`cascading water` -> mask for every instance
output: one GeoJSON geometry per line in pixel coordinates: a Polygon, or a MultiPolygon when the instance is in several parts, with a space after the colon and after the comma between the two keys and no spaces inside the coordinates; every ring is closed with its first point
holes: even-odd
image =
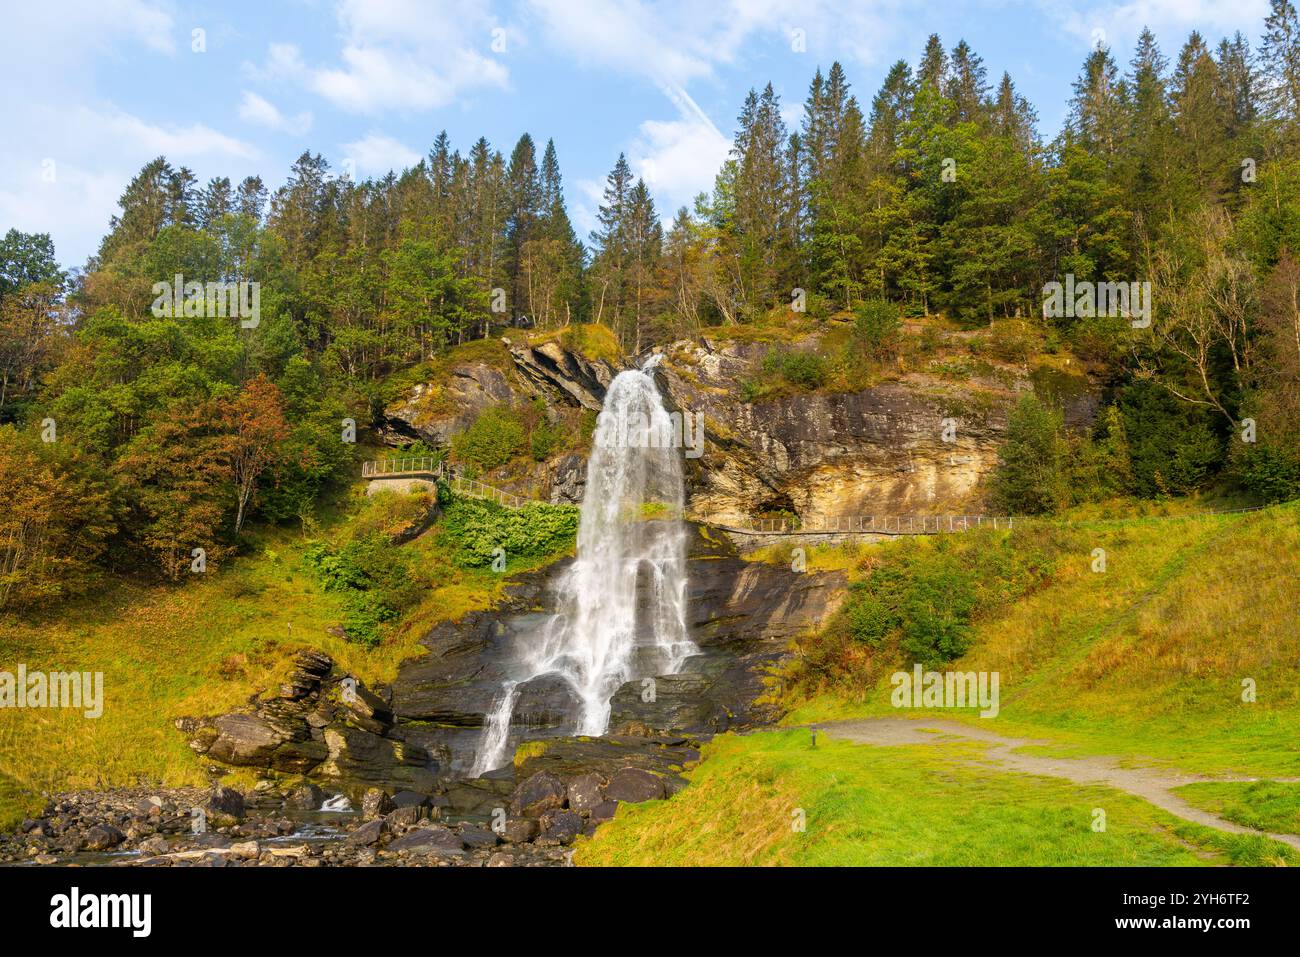
{"type": "Polygon", "coordinates": [[[474,777],[505,764],[511,718],[520,684],[545,674],[560,675],[578,699],[575,734],[600,735],[608,728],[611,698],[621,685],[633,678],[676,673],[698,648],[688,639],[685,621],[686,570],[682,457],[683,422],[665,409],[652,375],[660,357],[654,356],[639,369],[623,371],[611,382],[596,426],[577,538],[577,558],[557,583],[557,612],[519,650],[521,660],[516,676],[507,681],[487,720],[471,773],[474,777]]]}

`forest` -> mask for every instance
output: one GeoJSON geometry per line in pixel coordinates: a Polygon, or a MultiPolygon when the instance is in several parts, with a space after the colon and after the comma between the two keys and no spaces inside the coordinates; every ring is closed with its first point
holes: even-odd
{"type": "Polygon", "coordinates": [[[481,138],[462,153],[443,132],[416,166],[359,183],[335,173],[318,153],[305,152],[273,193],[259,177],[207,181],[159,156],[129,182],[97,252],[81,269],[62,270],[49,236],[9,230],[0,243],[0,610],[85,592],[105,573],[140,568],[176,580],[191,567],[196,542],[210,563],[236,551],[248,522],[309,523],[324,494],[356,473],[357,447],[344,438],[349,420],[365,433],[393,396],[399,374],[463,344],[511,330],[603,326],[629,356],[721,326],[779,326],[795,310],[820,323],[852,323],[873,362],[889,363],[893,331],[910,320],[938,315],[962,328],[1002,329],[1013,354],[1017,335],[1081,358],[1106,390],[1093,433],[1065,436],[1055,409],[1028,400],[1016,408],[994,494],[1010,511],[1046,512],[1092,494],[1178,495],[1220,482],[1265,503],[1300,497],[1300,20],[1290,0],[1273,0],[1259,39],[1188,36],[1172,57],[1145,31],[1129,57],[1099,44],[1080,66],[1063,129],[1049,139],[1008,73],[993,79],[975,50],[931,35],[917,63],[896,62],[871,100],[858,96],[839,62],[812,76],[797,129],[787,128],[774,87],[751,90],[738,110],[731,156],[691,207],[661,212],[622,154],[609,171],[595,231],[580,238],[567,211],[558,146],[525,132],[507,153],[481,138]],[[202,282],[258,283],[261,318],[251,329],[226,316],[156,315],[154,285],[179,275],[202,282]],[[1139,329],[1124,315],[1043,315],[1047,283],[1150,283],[1151,323],[1139,329]]]}

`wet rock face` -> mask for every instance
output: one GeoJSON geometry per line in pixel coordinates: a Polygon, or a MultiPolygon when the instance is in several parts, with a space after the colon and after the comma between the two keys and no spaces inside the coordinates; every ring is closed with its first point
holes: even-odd
{"type": "MultiPolygon", "coordinates": [[[[766,690],[766,674],[784,659],[794,636],[814,630],[837,607],[844,582],[841,575],[796,573],[783,566],[744,562],[727,543],[708,539],[700,529],[692,528],[688,575],[687,625],[702,654],[687,660],[681,674],[665,676],[647,672],[622,686],[612,699],[611,731],[636,722],[652,732],[670,730],[710,735],[773,720],[774,707],[756,703],[766,690]]],[[[566,564],[558,563],[546,572],[521,579],[506,605],[437,626],[422,640],[429,654],[403,664],[391,688],[392,709],[409,741],[446,755],[443,781],[463,773],[470,765],[487,716],[498,701],[519,647],[535,640],[549,617],[552,596],[547,577],[560,574],[566,564]]],[[[511,745],[562,738],[575,732],[578,701],[565,681],[554,675],[543,675],[519,686],[511,727],[511,745]]]]}
{"type": "MultiPolygon", "coordinates": [[[[431,790],[438,773],[438,763],[422,746],[406,741],[388,703],[353,677],[337,673],[329,656],[317,651],[300,652],[286,681],[270,697],[256,696],[247,710],[209,718],[182,718],[176,722],[196,753],[225,764],[298,775],[307,774],[361,790],[363,785],[374,784],[431,790]]],[[[296,800],[314,801],[315,794],[303,792],[296,800]]]]}
{"type": "MultiPolygon", "coordinates": [[[[574,424],[584,410],[598,412],[602,407],[606,388],[620,369],[602,360],[592,361],[552,341],[532,347],[508,345],[510,363],[505,370],[487,362],[464,362],[452,366],[444,381],[417,383],[404,397],[384,410],[378,431],[387,445],[402,446],[418,440],[434,447],[449,448],[452,436],[470,426],[485,409],[501,404],[512,404],[540,397],[549,406],[552,420],[574,424]]],[[[550,488],[546,495],[552,503],[579,503],[585,487],[586,456],[569,451],[536,466],[524,481],[517,476],[502,477],[498,484],[526,495],[534,494],[537,487],[550,488]]],[[[404,487],[400,480],[388,479],[371,483],[371,491],[404,487]]]]}

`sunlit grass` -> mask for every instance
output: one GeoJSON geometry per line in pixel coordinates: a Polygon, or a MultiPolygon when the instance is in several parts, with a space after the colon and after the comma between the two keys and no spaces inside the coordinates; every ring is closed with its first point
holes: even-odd
{"type": "Polygon", "coordinates": [[[1259,781],[1248,783],[1224,782],[1211,782],[1186,785],[1175,790],[1178,795],[1193,805],[1210,811],[1243,826],[1275,833],[1300,834],[1300,783],[1288,783],[1273,781],[1259,781]]]}
{"type": "MultiPolygon", "coordinates": [[[[1062,756],[1110,755],[1123,764],[1160,766],[1209,775],[1300,777],[1300,526],[1295,505],[1251,513],[1191,519],[1192,502],[1159,508],[1164,514],[1121,523],[1105,520],[1130,509],[1116,502],[1107,509],[1080,509],[1068,516],[1080,554],[1058,566],[1053,582],[978,623],[974,645],[952,670],[1000,672],[1001,712],[996,719],[979,718],[971,711],[908,710],[909,718],[926,714],[971,723],[1003,735],[1045,741],[1031,751],[1062,756]],[[1106,550],[1106,572],[1092,571],[1094,547],[1106,550]],[[1253,689],[1255,701],[1242,700],[1253,689]]],[[[1297,785],[1193,784],[1180,792],[1188,800],[1246,826],[1296,833],[1297,785]]],[[[861,696],[827,693],[799,703],[785,720],[791,724],[876,715],[900,716],[890,704],[887,675],[861,696]]]]}
{"type": "MultiPolygon", "coordinates": [[[[41,613],[0,617],[0,668],[13,671],[21,661],[30,670],[104,672],[104,714],[95,720],[65,709],[0,710],[0,826],[42,804],[38,794],[78,788],[145,784],[196,785],[207,780],[201,764],[172,723],[177,717],[217,714],[243,705],[254,692],[277,685],[296,650],[315,647],[332,655],[339,666],[370,684],[392,680],[401,661],[424,652],[418,642],[433,624],[490,606],[508,578],[485,569],[459,569],[439,549],[432,534],[401,547],[413,550],[432,585],[379,645],[369,649],[329,633],[343,618],[339,595],[324,591],[301,561],[307,542],[296,531],[272,530],[254,535],[250,553],[175,585],[144,585],[125,579],[110,580],[99,594],[41,613]]],[[[326,539],[343,534],[352,516],[343,516],[321,532],[326,539]]]]}
{"type": "Polygon", "coordinates": [[[620,807],[614,822],[579,844],[574,862],[584,865],[636,865],[1179,866],[1295,863],[1297,856],[1287,847],[1262,837],[1229,835],[1180,821],[1139,799],[1108,789],[979,768],[963,763],[978,753],[978,745],[964,743],[884,748],[856,745],[819,735],[815,749],[807,729],[717,738],[706,747],[703,762],[690,773],[691,785],[669,800],[620,807]],[[1105,831],[1093,831],[1095,808],[1106,810],[1105,831]]]}

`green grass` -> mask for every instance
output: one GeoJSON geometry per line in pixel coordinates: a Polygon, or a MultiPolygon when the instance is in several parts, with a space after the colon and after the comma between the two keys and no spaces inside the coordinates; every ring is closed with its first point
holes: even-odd
{"type": "Polygon", "coordinates": [[[1259,781],[1250,783],[1222,783],[1218,782],[1190,784],[1176,789],[1177,794],[1195,806],[1215,813],[1235,823],[1258,830],[1263,830],[1275,833],[1300,834],[1300,783],[1259,781]]]}
{"type": "MultiPolygon", "coordinates": [[[[1110,754],[1194,772],[1266,776],[1300,776],[1300,630],[1295,627],[1295,608],[1300,607],[1300,526],[1295,505],[1262,512],[1184,520],[1152,518],[1122,523],[1098,520],[1069,528],[1069,546],[1049,584],[976,622],[974,642],[965,656],[950,666],[955,670],[998,671],[1001,677],[1001,714],[994,720],[943,712],[946,717],[975,720],[1002,734],[1046,738],[1063,754],[1110,754]],[[1106,549],[1107,571],[1091,572],[1092,548],[1106,549]],[[1242,701],[1244,678],[1254,681],[1256,701],[1242,701]]],[[[895,713],[889,705],[887,675],[899,662],[883,668],[858,695],[831,684],[792,709],[787,723],[895,713]]]]}
{"type": "MultiPolygon", "coordinates": [[[[0,827],[8,826],[44,803],[41,794],[79,788],[143,784],[172,786],[201,785],[208,779],[173,722],[176,717],[218,714],[244,704],[253,692],[276,685],[297,649],[312,647],[327,651],[340,666],[370,684],[392,679],[400,662],[424,651],[418,642],[432,625],[493,604],[509,577],[484,569],[460,568],[429,533],[401,548],[413,550],[423,585],[419,600],[374,648],[368,649],[327,632],[344,618],[340,594],[326,592],[300,560],[309,542],[296,532],[273,528],[252,534],[249,552],[173,587],[113,578],[95,595],[48,610],[0,616],[0,669],[13,671],[21,661],[32,671],[98,671],[104,674],[104,715],[91,720],[74,711],[0,709],[0,827]]],[[[353,506],[327,523],[320,536],[333,541],[385,518],[387,510],[372,503],[353,506]]],[[[526,571],[550,560],[543,557],[511,563],[511,571],[526,571]]],[[[248,772],[237,772],[236,780],[247,780],[248,772]]]]}
{"type": "Polygon", "coordinates": [[[584,865],[1037,866],[1193,866],[1217,864],[1267,865],[1298,862],[1292,849],[1262,837],[1231,835],[1183,822],[1145,802],[1110,789],[994,771],[952,761],[978,757],[979,746],[968,743],[873,748],[818,736],[815,749],[806,729],[744,735],[721,735],[706,747],[702,761],[690,774],[691,785],[668,800],[620,807],[614,821],[578,844],[574,862],[584,865]],[[1096,808],[1105,810],[1105,831],[1092,830],[1096,808]],[[805,829],[794,830],[801,811],[805,829]]]}

